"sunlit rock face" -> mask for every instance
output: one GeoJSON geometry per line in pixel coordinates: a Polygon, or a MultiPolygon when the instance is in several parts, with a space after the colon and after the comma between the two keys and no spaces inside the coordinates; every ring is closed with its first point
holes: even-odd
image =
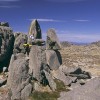
{"type": "Polygon", "coordinates": [[[49,29],[47,32],[47,36],[46,45],[46,49],[49,50],[60,50],[61,49],[61,45],[59,40],[54,29],[49,29]]]}
{"type": "Polygon", "coordinates": [[[0,69],[2,69],[2,67],[6,66],[7,67],[12,53],[14,41],[14,38],[13,31],[7,22],[0,22],[0,69]]]}
{"type": "Polygon", "coordinates": [[[27,44],[27,41],[28,39],[26,34],[20,32],[16,32],[15,34],[14,32],[15,39],[13,53],[15,54],[20,53],[24,53],[25,55],[25,49],[24,44],[27,44]]]}
{"type": "Polygon", "coordinates": [[[30,28],[29,26],[28,38],[28,42],[29,42],[32,43],[30,42],[34,39],[32,38],[37,39],[42,39],[42,35],[40,26],[37,20],[33,20],[31,23],[30,28]]]}

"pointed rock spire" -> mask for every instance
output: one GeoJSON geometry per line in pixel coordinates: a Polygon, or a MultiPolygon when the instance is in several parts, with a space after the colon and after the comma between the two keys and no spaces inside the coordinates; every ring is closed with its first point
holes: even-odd
{"type": "Polygon", "coordinates": [[[29,34],[28,32],[29,36],[33,35],[34,39],[41,39],[42,38],[40,25],[39,24],[37,20],[36,19],[32,21],[29,29],[29,34]]]}

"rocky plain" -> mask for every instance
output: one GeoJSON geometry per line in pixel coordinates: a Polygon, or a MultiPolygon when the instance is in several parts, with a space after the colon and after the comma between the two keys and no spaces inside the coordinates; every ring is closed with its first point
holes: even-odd
{"type": "Polygon", "coordinates": [[[29,32],[26,34],[18,32],[16,33],[13,32],[12,28],[10,28],[9,23],[5,22],[1,22],[0,25],[0,100],[100,100],[100,42],[96,42],[85,45],[77,45],[67,42],[60,42],[54,29],[48,29],[46,39],[46,41],[42,39],[42,34],[40,26],[37,20],[33,20],[29,28],[29,32]]]}

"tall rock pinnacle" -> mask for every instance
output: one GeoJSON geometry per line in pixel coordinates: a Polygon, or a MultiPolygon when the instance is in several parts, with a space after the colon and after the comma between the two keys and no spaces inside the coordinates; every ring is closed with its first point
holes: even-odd
{"type": "Polygon", "coordinates": [[[34,39],[41,39],[42,38],[40,25],[39,24],[37,20],[33,20],[31,24],[29,30],[29,34],[28,32],[29,36],[33,35],[34,39]]]}

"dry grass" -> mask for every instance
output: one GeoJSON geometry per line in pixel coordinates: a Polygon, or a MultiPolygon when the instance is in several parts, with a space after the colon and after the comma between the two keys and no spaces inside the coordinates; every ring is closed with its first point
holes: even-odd
{"type": "Polygon", "coordinates": [[[63,65],[65,65],[69,67],[73,66],[77,67],[81,67],[83,69],[91,71],[93,74],[92,68],[97,69],[95,70],[100,76],[99,72],[96,71],[99,70],[100,72],[100,47],[99,47],[95,45],[80,46],[72,45],[72,46],[64,48],[61,50],[60,51],[60,52],[62,56],[63,65]],[[90,68],[91,70],[89,70],[90,68]]]}
{"type": "Polygon", "coordinates": [[[66,89],[66,87],[62,81],[56,79],[54,80],[57,86],[57,87],[56,91],[46,92],[35,91],[30,95],[29,100],[57,100],[58,97],[59,99],[60,93],[60,92],[64,91],[68,91],[70,90],[66,89]]]}

